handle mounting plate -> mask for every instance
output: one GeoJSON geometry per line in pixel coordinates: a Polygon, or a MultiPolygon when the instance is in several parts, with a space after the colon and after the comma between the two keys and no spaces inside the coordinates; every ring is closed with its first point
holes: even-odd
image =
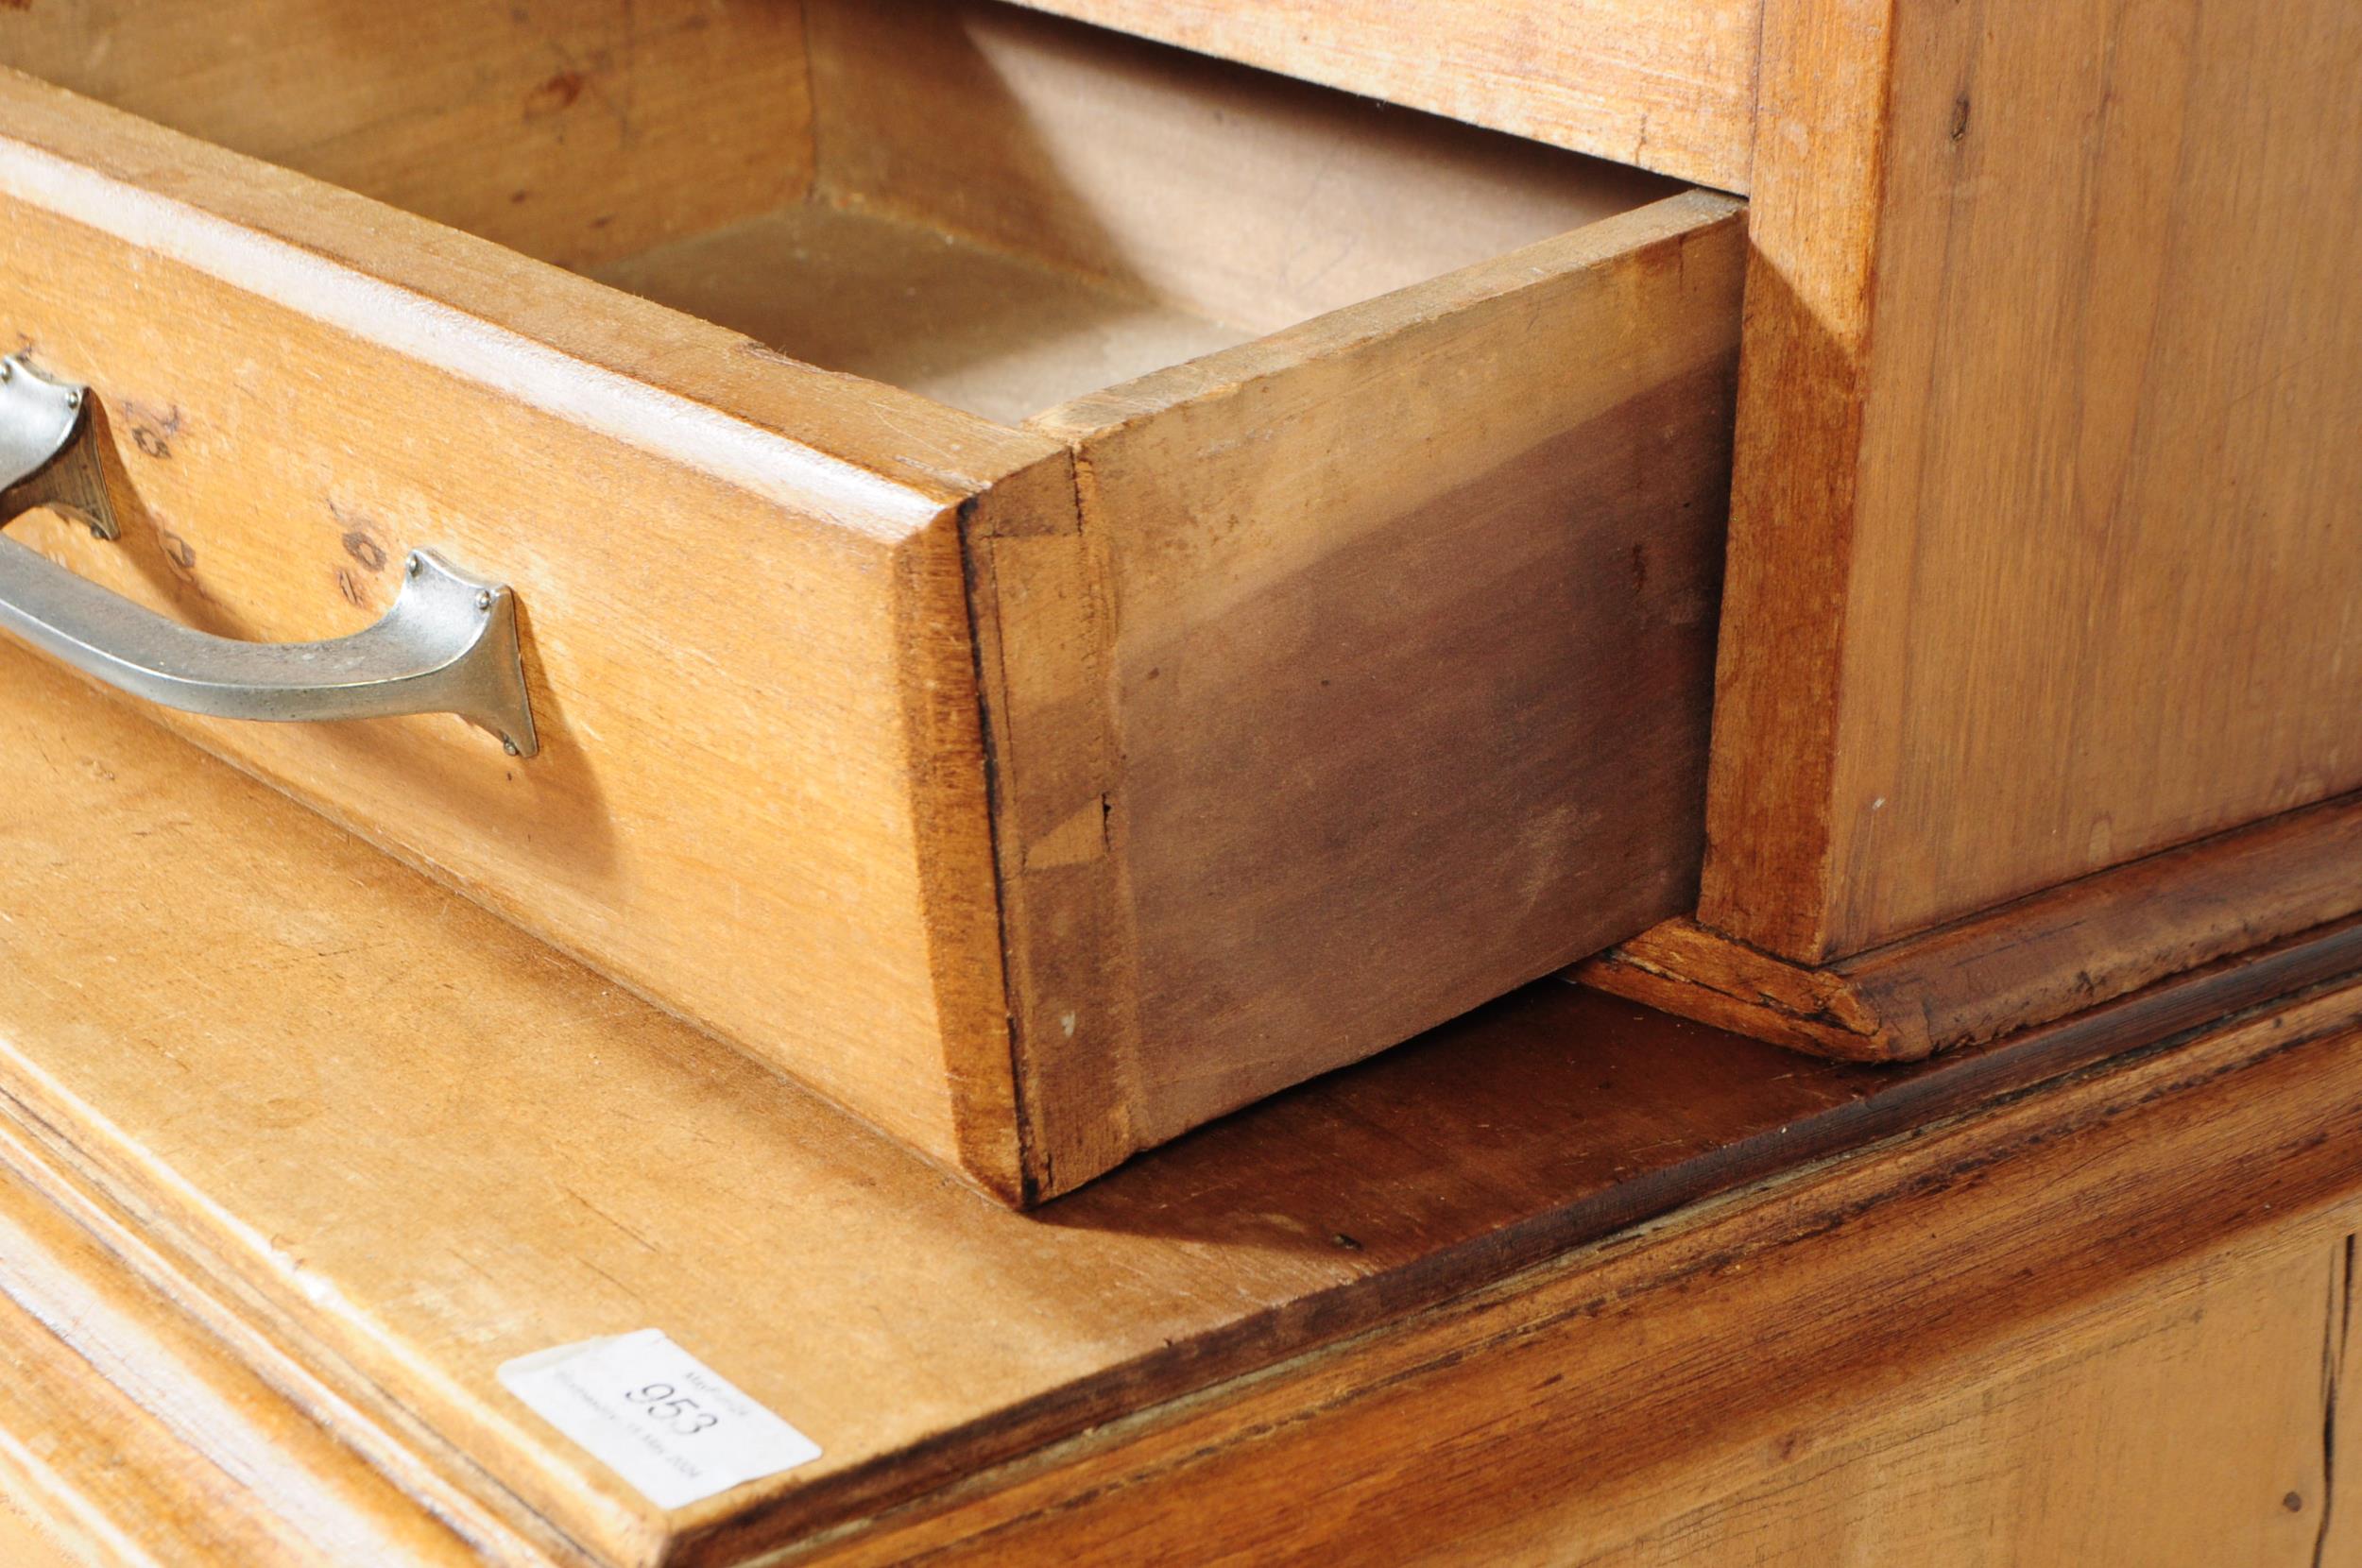
{"type": "MultiPolygon", "coordinates": [[[[249,721],[309,722],[436,712],[455,713],[500,738],[509,754],[529,758],[538,752],[538,738],[523,676],[514,595],[506,585],[469,573],[430,550],[413,551],[397,601],[377,623],[345,638],[300,643],[251,643],[194,631],[77,575],[0,532],[0,629],[111,686],[180,710],[249,721]]],[[[119,537],[90,431],[87,388],[44,377],[19,355],[0,360],[0,523],[40,504],[72,512],[106,539],[119,537]]]]}

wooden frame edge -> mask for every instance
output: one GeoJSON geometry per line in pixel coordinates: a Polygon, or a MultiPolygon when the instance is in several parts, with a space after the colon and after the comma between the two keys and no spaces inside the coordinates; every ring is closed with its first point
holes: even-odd
{"type": "Polygon", "coordinates": [[[1137,954],[1120,809],[1121,772],[1110,680],[1113,616],[1104,542],[1086,523],[1081,459],[1064,449],[981,493],[960,510],[961,537],[984,755],[1007,1024],[1004,1038],[1017,1130],[1013,1185],[995,1194],[1021,1208],[1066,1192],[1120,1163],[1139,1148],[1134,1126],[1138,1057],[1137,954]],[[1079,1055],[1096,1070],[1073,1070],[1079,1055]]]}
{"type": "Polygon", "coordinates": [[[2140,990],[2160,980],[2304,933],[2323,931],[2362,912],[2362,793],[2342,797],[2089,876],[1908,939],[1820,966],[1796,964],[1694,920],[1672,920],[1568,971],[1574,980],[1652,1007],[1813,1054],[1863,1061],[1902,1061],[1999,1037],[2140,990]]]}

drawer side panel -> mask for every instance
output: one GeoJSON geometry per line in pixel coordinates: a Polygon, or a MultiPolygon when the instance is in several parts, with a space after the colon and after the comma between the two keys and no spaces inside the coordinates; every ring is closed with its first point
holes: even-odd
{"type": "MultiPolygon", "coordinates": [[[[1041,422],[1075,443],[1084,537],[1106,564],[1105,895],[1126,900],[1137,947],[1138,1040],[1107,1048],[1136,1069],[1084,1080],[1037,1037],[1018,1041],[1031,1102],[1070,1118],[1035,1131],[1036,1150],[1138,1148],[1399,1040],[1690,905],[1697,874],[1744,243],[1739,204],[1695,192],[1060,410],[1041,422]]],[[[1019,1000],[1019,1014],[1127,1023],[1112,1007],[1019,1000]]],[[[1073,862],[1065,838],[1030,848],[1045,867],[1073,862]]],[[[1036,817],[1055,832],[1087,801],[1079,784],[1072,803],[1036,817]]]]}

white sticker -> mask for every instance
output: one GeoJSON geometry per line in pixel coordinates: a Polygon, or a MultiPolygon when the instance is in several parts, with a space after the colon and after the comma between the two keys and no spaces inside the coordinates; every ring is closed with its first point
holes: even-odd
{"type": "Polygon", "coordinates": [[[500,1382],[526,1405],[663,1508],[677,1508],[748,1481],[806,1464],[822,1453],[815,1443],[677,1346],[659,1330],[647,1329],[539,1352],[509,1361],[497,1369],[500,1382]]]}

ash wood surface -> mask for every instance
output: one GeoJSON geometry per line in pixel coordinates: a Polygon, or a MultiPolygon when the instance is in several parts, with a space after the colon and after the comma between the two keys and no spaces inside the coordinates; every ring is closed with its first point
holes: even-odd
{"type": "Polygon", "coordinates": [[[1908,1060],[2046,1021],[2182,972],[2302,932],[2342,923],[2362,909],[2362,801],[2345,799],[2280,817],[2053,889],[1946,928],[1815,968],[1790,964],[1684,918],[1667,922],[1580,966],[1577,975],[1601,989],[1744,1033],[1822,1054],[1859,1060],[1908,1060]]]}
{"type": "Polygon", "coordinates": [[[2338,0],[2234,9],[2171,0],[2103,9],[1989,0],[1921,11],[1878,0],[1773,0],[1766,13],[1748,328],[1702,921],[1802,964],[1857,953],[2024,894],[2362,785],[2362,664],[2353,657],[2362,533],[2362,285],[2353,264],[2362,141],[2351,133],[2362,17],[2338,0]]]}
{"type": "Polygon", "coordinates": [[[496,6],[460,0],[383,7],[338,0],[264,0],[226,9],[198,0],[37,0],[0,14],[0,61],[211,143],[291,168],[563,265],[588,264],[767,211],[801,196],[812,177],[811,103],[797,8],[751,0],[663,0],[622,6],[547,0],[496,6]]]}
{"type": "Polygon", "coordinates": [[[836,378],[497,247],[176,136],[16,75],[0,78],[0,262],[11,333],[44,366],[93,380],[127,529],[120,547],[35,518],[12,526],[82,574],[208,631],[271,640],[336,635],[369,623],[392,599],[405,549],[429,545],[517,588],[543,754],[526,766],[448,717],[354,726],[225,724],[175,717],[176,727],[564,946],[796,1073],[986,1185],[1017,1185],[984,776],[955,516],[960,502],[1054,448],[886,387],[836,378]]]}
{"type": "MultiPolygon", "coordinates": [[[[1087,1168],[1437,1023],[1692,901],[1743,223],[1729,198],[1696,192],[1044,416],[1036,426],[1072,443],[1080,484],[1079,568],[1055,563],[1050,539],[1020,545],[1049,573],[1104,574],[1097,632],[1107,717],[1054,692],[1018,702],[1005,721],[1018,747],[1106,748],[1062,801],[1001,838],[1004,884],[1040,865],[1061,889],[1012,942],[1047,952],[1073,940],[1081,909],[1128,897],[1133,952],[1051,1006],[1058,1035],[1019,1027],[1018,1047],[1037,1089],[1028,1112],[1081,1124],[1036,1132],[1056,1190],[1058,1163],[1079,1143],[1087,1168]],[[1124,1071],[1044,1049],[1113,1017],[1124,1071]]],[[[1002,629],[1003,661],[1024,661],[1023,622],[1002,629]]]]}
{"type": "Polygon", "coordinates": [[[1734,191],[1749,189],[1762,0],[1461,0],[1412,5],[1399,0],[1023,0],[1028,5],[1336,87],[1734,191]]]}
{"type": "MultiPolygon", "coordinates": [[[[1029,1218],[1001,1209],[723,1046],[654,1011],[27,656],[0,650],[0,752],[16,763],[0,809],[0,908],[42,913],[0,923],[0,1080],[19,1166],[51,1196],[119,1217],[98,1228],[210,1330],[304,1395],[370,1463],[537,1550],[615,1561],[727,1562],[890,1507],[1116,1416],[1350,1336],[1747,1181],[1901,1133],[2355,966],[2349,948],[2291,946],[2278,960],[2169,982],[2054,1029],[1901,1070],[1818,1064],[1551,981],[1397,1052],[1227,1119],[1029,1218]],[[528,1350],[658,1325],[824,1445],[815,1465],[662,1518],[499,1389],[492,1370],[528,1350]]],[[[2337,1011],[2329,1000],[2191,1059],[2187,1077],[2229,1071],[2337,1011]]],[[[2308,1079],[2305,1113],[2256,1096],[2291,1139],[2362,1099],[2308,1079]]],[[[2352,1146],[2341,1136],[2253,1159],[2295,1184],[2352,1146]]]]}

